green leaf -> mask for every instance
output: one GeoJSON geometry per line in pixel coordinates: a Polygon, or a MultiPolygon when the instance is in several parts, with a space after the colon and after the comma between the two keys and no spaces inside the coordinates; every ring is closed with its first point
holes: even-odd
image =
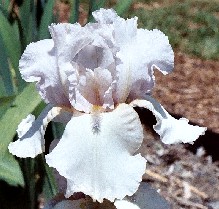
{"type": "Polygon", "coordinates": [[[39,38],[41,39],[50,38],[50,36],[49,32],[48,27],[53,21],[53,12],[54,0],[51,0],[46,3],[42,18],[41,20],[39,32],[39,38]]]}
{"type": "Polygon", "coordinates": [[[31,22],[31,2],[33,1],[23,1],[23,2],[20,8],[19,9],[19,17],[17,17],[18,27],[19,25],[19,30],[21,45],[21,51],[23,52],[25,48],[28,43],[27,41],[27,37],[29,34],[29,30],[31,22]]]}
{"type": "Polygon", "coordinates": [[[52,130],[54,138],[54,139],[58,139],[61,138],[65,129],[65,125],[63,123],[55,122],[50,123],[52,124],[52,130]]]}
{"type": "Polygon", "coordinates": [[[36,92],[34,84],[29,84],[29,85],[25,87],[21,94],[16,97],[14,101],[12,106],[8,109],[7,110],[0,120],[0,157],[7,153],[8,147],[8,145],[12,140],[16,132],[17,127],[23,118],[24,118],[30,113],[38,106],[41,101],[39,94],[36,92]]]}
{"type": "MultiPolygon", "coordinates": [[[[40,97],[36,91],[34,84],[29,84],[21,93],[20,95],[16,96],[11,107],[7,109],[7,110],[0,120],[0,134],[1,132],[0,139],[0,178],[4,180],[13,185],[24,185],[23,177],[18,163],[14,158],[8,151],[8,145],[12,140],[16,132],[17,127],[20,122],[24,118],[30,113],[39,105],[41,101],[40,97]]],[[[13,98],[0,98],[0,102],[5,105],[12,101],[13,98]]]]}
{"type": "Polygon", "coordinates": [[[14,90],[13,85],[11,73],[8,61],[8,58],[6,50],[4,44],[1,34],[0,35],[0,47],[1,51],[0,56],[0,75],[3,81],[6,95],[10,95],[13,94],[14,90]]]}
{"type": "Polygon", "coordinates": [[[115,7],[116,8],[114,8],[119,16],[122,16],[130,7],[132,3],[132,0],[118,0],[118,2],[115,7]]]}
{"type": "Polygon", "coordinates": [[[71,10],[70,21],[71,23],[75,23],[78,22],[79,16],[79,0],[72,0],[71,3],[72,1],[71,6],[71,10]]]}
{"type": "Polygon", "coordinates": [[[8,10],[10,5],[10,0],[2,0],[0,6],[1,6],[6,10],[8,10]]]}
{"type": "Polygon", "coordinates": [[[6,154],[5,152],[4,158],[0,158],[0,179],[5,181],[11,185],[14,186],[21,185],[19,186],[24,186],[24,181],[22,173],[20,167],[18,163],[12,155],[8,152],[6,154]]]}
{"type": "Polygon", "coordinates": [[[9,14],[8,9],[1,4],[0,5],[0,10],[5,17],[8,18],[9,16],[9,14]]]}
{"type": "Polygon", "coordinates": [[[16,74],[16,77],[19,89],[23,89],[23,88],[25,85],[25,83],[23,79],[22,79],[18,69],[19,57],[20,59],[21,51],[19,37],[16,32],[14,27],[12,27],[6,18],[0,10],[0,34],[3,40],[5,48],[6,48],[8,57],[10,61],[8,61],[12,64],[12,68],[15,70],[16,74]]]}
{"type": "Polygon", "coordinates": [[[31,13],[31,1],[23,1],[22,5],[19,9],[19,14],[22,26],[23,29],[25,34],[27,34],[27,33],[29,29],[30,18],[29,20],[31,13]]]}
{"type": "Polygon", "coordinates": [[[9,55],[12,62],[14,68],[19,65],[18,64],[20,55],[20,51],[19,38],[15,36],[13,28],[5,17],[0,10],[0,25],[1,25],[0,29],[0,33],[3,39],[4,43],[9,55]]]}
{"type": "Polygon", "coordinates": [[[0,76],[0,95],[3,96],[7,93],[6,92],[3,79],[1,75],[0,76]]]}
{"type": "Polygon", "coordinates": [[[3,116],[6,111],[12,104],[15,98],[15,96],[8,96],[6,97],[1,97],[0,100],[0,118],[3,116]]]}
{"type": "Polygon", "coordinates": [[[14,102],[13,101],[16,96],[12,95],[14,96],[1,97],[0,100],[0,107],[7,105],[10,103],[14,102]]]}
{"type": "Polygon", "coordinates": [[[51,168],[47,165],[45,161],[44,162],[45,176],[43,188],[43,194],[44,194],[46,199],[48,200],[54,197],[58,192],[58,188],[52,171],[52,168],[51,168]]]}

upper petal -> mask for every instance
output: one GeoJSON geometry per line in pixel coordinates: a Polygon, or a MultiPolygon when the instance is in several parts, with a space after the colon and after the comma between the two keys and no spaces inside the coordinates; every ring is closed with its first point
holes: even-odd
{"type": "Polygon", "coordinates": [[[92,70],[88,69],[80,74],[78,84],[74,85],[74,74],[70,71],[68,75],[69,83],[69,87],[70,91],[69,95],[72,106],[76,109],[87,113],[91,112],[92,108],[95,104],[97,106],[101,106],[104,108],[108,108],[113,109],[114,107],[114,103],[112,93],[114,85],[111,73],[106,69],[97,68],[92,71],[92,70]]]}
{"type": "Polygon", "coordinates": [[[173,70],[174,64],[174,54],[171,46],[169,43],[168,37],[162,32],[161,31],[156,29],[150,30],[142,29],[138,29],[137,34],[137,47],[140,52],[140,56],[145,59],[144,60],[143,62],[147,63],[149,69],[155,67],[164,74],[164,75],[169,73],[173,70]]]}
{"type": "Polygon", "coordinates": [[[120,104],[113,112],[107,113],[101,113],[93,115],[87,114],[73,118],[71,120],[67,125],[64,133],[59,143],[50,154],[46,155],[46,160],[49,165],[57,169],[59,173],[67,179],[67,197],[71,196],[74,192],[82,192],[90,196],[95,200],[102,202],[104,198],[108,199],[112,202],[115,198],[120,199],[127,195],[132,195],[137,189],[141,180],[141,178],[145,171],[146,160],[139,155],[132,156],[142,143],[143,135],[141,124],[137,114],[133,109],[133,108],[125,104],[120,104]]]}
{"type": "Polygon", "coordinates": [[[181,118],[178,120],[172,117],[157,101],[148,95],[146,97],[147,100],[135,100],[129,104],[133,106],[143,107],[149,109],[155,116],[157,120],[157,124],[154,126],[154,130],[159,134],[163,143],[168,144],[173,144],[181,142],[186,143],[193,143],[200,135],[204,135],[205,132],[207,128],[205,127],[194,126],[187,123],[190,121],[185,118],[181,118]]]}
{"type": "Polygon", "coordinates": [[[104,9],[102,8],[96,11],[92,12],[92,14],[94,18],[98,23],[105,24],[109,24],[113,23],[116,18],[118,18],[118,16],[114,10],[112,9],[104,9]]]}
{"type": "MultiPolygon", "coordinates": [[[[117,84],[118,88],[117,87],[118,98],[119,102],[123,102],[127,100],[127,99],[132,100],[142,98],[145,93],[149,93],[154,86],[155,80],[153,73],[155,67],[161,71],[162,73],[166,74],[172,71],[174,62],[174,56],[173,51],[169,43],[168,39],[162,32],[158,30],[154,30],[150,31],[141,29],[137,29],[137,19],[131,19],[129,20],[120,20],[121,23],[119,29],[115,28],[115,35],[116,43],[120,46],[120,50],[118,51],[117,56],[121,61],[121,64],[117,66],[117,70],[119,75],[119,79],[117,84]]],[[[119,21],[114,23],[116,26],[119,22],[119,21]]]]}
{"type": "Polygon", "coordinates": [[[64,63],[62,62],[69,62],[73,61],[73,59],[79,51],[93,41],[93,39],[92,35],[85,27],[81,27],[80,24],[75,24],[63,23],[61,24],[52,24],[49,28],[49,30],[54,41],[54,45],[56,49],[56,54],[59,65],[64,63]]]}
{"type": "Polygon", "coordinates": [[[55,105],[62,105],[69,106],[70,104],[68,99],[68,95],[65,93],[60,77],[58,67],[56,61],[56,55],[53,40],[49,39],[45,39],[28,45],[21,58],[19,64],[20,71],[23,79],[28,82],[37,82],[36,86],[42,98],[48,103],[55,105]]]}

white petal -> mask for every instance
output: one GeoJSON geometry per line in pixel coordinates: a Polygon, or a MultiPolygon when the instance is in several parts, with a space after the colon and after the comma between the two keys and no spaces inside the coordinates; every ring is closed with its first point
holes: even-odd
{"type": "Polygon", "coordinates": [[[110,24],[114,22],[114,21],[118,16],[114,10],[112,9],[104,9],[102,8],[98,10],[92,13],[92,14],[96,21],[102,24],[110,24]]]}
{"type": "Polygon", "coordinates": [[[51,34],[55,44],[57,60],[59,68],[59,73],[60,73],[63,80],[65,80],[65,71],[73,70],[74,72],[74,66],[72,66],[72,62],[75,62],[75,56],[85,47],[90,44],[93,40],[92,34],[84,27],[82,27],[78,24],[74,24],[64,23],[62,24],[52,24],[49,28],[51,34]]]}
{"type": "Polygon", "coordinates": [[[148,95],[146,97],[147,100],[135,100],[129,104],[133,106],[143,107],[149,109],[155,116],[157,120],[157,124],[154,126],[154,130],[159,134],[163,143],[168,144],[173,144],[181,142],[186,143],[193,143],[200,135],[204,135],[204,134],[207,129],[208,128],[204,127],[194,126],[187,123],[190,121],[185,118],[181,118],[178,120],[172,117],[157,101],[148,95]]]}
{"type": "Polygon", "coordinates": [[[85,114],[81,116],[72,118],[70,122],[67,125],[63,135],[59,143],[50,154],[46,155],[46,160],[49,166],[56,168],[61,175],[67,178],[67,189],[66,196],[69,197],[75,192],[82,192],[90,196],[95,200],[102,202],[104,198],[113,201],[115,198],[120,199],[127,195],[132,195],[137,189],[145,170],[146,160],[138,154],[133,156],[141,144],[143,137],[143,132],[141,124],[137,114],[133,109],[133,108],[125,104],[120,104],[113,112],[105,113],[101,113],[93,115],[89,114],[85,114]]]}
{"type": "Polygon", "coordinates": [[[154,30],[150,31],[141,29],[137,29],[137,19],[133,19],[127,20],[121,19],[115,23],[115,34],[116,44],[120,45],[120,49],[117,54],[117,58],[121,59],[121,64],[117,66],[117,70],[119,74],[118,87],[118,94],[119,102],[125,102],[127,99],[132,100],[142,98],[145,93],[149,93],[154,86],[155,80],[153,73],[155,67],[159,69],[162,73],[166,74],[172,71],[174,62],[174,56],[173,51],[169,43],[168,39],[162,32],[158,30],[154,30]]]}
{"type": "MultiPolygon", "coordinates": [[[[60,74],[63,82],[67,84],[66,91],[69,91],[69,96],[71,104],[75,108],[80,111],[89,112],[93,105],[100,105],[95,97],[96,93],[97,86],[93,89],[97,82],[93,80],[95,80],[96,69],[97,68],[106,68],[114,62],[113,55],[107,44],[104,44],[104,38],[100,36],[97,32],[93,32],[90,28],[86,27],[82,28],[79,24],[53,24],[50,28],[51,34],[55,42],[55,46],[57,50],[57,57],[60,74]],[[97,35],[102,41],[98,46],[94,45],[94,41],[97,45],[96,39],[97,35]],[[103,46],[101,45],[103,41],[103,46]]],[[[98,88],[101,83],[105,84],[102,86],[107,86],[107,89],[99,88],[98,91],[104,91],[101,96],[101,100],[105,99],[107,102],[101,101],[101,103],[108,103],[104,106],[109,106],[113,107],[112,96],[110,98],[110,90],[111,83],[107,82],[104,83],[104,81],[108,81],[109,76],[107,74],[107,78],[102,76],[103,80],[98,81],[98,88]],[[108,89],[108,91],[105,95],[105,93],[108,89]]],[[[106,74],[104,69],[102,71],[106,74]]],[[[112,79],[110,74],[111,81],[112,79]]]]}
{"type": "Polygon", "coordinates": [[[17,132],[18,132],[19,139],[15,142],[11,142],[8,147],[10,153],[17,156],[22,158],[29,157],[33,158],[44,151],[44,138],[45,130],[49,122],[55,117],[59,114],[59,108],[52,108],[52,107],[48,105],[40,115],[35,122],[35,116],[31,115],[30,115],[19,124],[17,132]]]}
{"type": "Polygon", "coordinates": [[[35,120],[35,116],[31,114],[29,114],[26,118],[22,120],[20,124],[18,125],[17,132],[19,138],[21,138],[25,133],[26,135],[26,133],[30,128],[35,120]]]}
{"type": "Polygon", "coordinates": [[[138,206],[128,201],[124,200],[116,200],[114,204],[115,205],[117,209],[140,209],[138,206]]]}
{"type": "Polygon", "coordinates": [[[79,51],[84,47],[93,41],[92,34],[85,28],[80,26],[81,25],[76,23],[76,24],[63,23],[61,24],[52,24],[49,28],[49,30],[54,41],[58,60],[71,62],[72,60],[79,51]]]}
{"type": "MultiPolygon", "coordinates": [[[[108,46],[101,46],[101,44],[100,42],[99,46],[89,45],[85,47],[78,53],[76,58],[74,60],[78,65],[84,67],[82,68],[87,68],[92,70],[96,68],[108,68],[108,66],[114,62],[114,60],[112,52],[109,48],[108,46]]],[[[97,42],[96,44],[98,44],[97,42]]]]}
{"type": "Polygon", "coordinates": [[[93,70],[94,71],[87,69],[86,73],[81,73],[79,80],[79,82],[76,86],[73,81],[74,77],[73,73],[68,75],[70,90],[70,99],[72,106],[76,109],[80,111],[83,111],[87,113],[91,112],[92,108],[94,105],[99,106],[103,106],[103,108],[108,108],[113,109],[114,107],[114,103],[112,95],[113,87],[113,82],[111,73],[106,69],[97,68],[93,70]]]}
{"type": "MultiPolygon", "coordinates": [[[[115,38],[116,44],[120,47],[127,45],[132,42],[135,38],[137,34],[137,22],[138,18],[136,17],[129,19],[126,20],[122,18],[118,17],[114,22],[113,24],[114,28],[115,38]]],[[[141,44],[143,44],[142,42],[141,44]]]]}
{"type": "Polygon", "coordinates": [[[23,54],[19,62],[19,66],[22,77],[25,81],[30,82],[37,82],[36,86],[42,98],[48,103],[55,105],[62,105],[69,106],[70,104],[68,100],[68,95],[66,96],[60,77],[58,70],[58,67],[56,61],[56,54],[53,41],[54,40],[48,39],[42,40],[35,43],[29,44],[23,54]]]}
{"type": "Polygon", "coordinates": [[[82,27],[78,24],[73,24],[65,23],[63,24],[52,24],[49,28],[52,37],[54,41],[54,46],[56,50],[56,59],[58,67],[60,79],[63,85],[62,89],[63,88],[67,95],[68,97],[70,92],[71,93],[69,89],[69,83],[68,76],[69,72],[74,75],[71,85],[76,85],[78,81],[78,73],[76,68],[77,66],[75,63],[76,56],[80,50],[81,50],[89,44],[93,39],[90,32],[85,28],[82,27]]]}
{"type": "Polygon", "coordinates": [[[156,29],[153,30],[139,29],[137,33],[137,42],[136,44],[139,51],[140,49],[140,56],[145,59],[144,60],[146,64],[147,62],[148,68],[152,68],[155,67],[159,69],[163,74],[167,74],[171,72],[173,70],[174,64],[174,54],[171,46],[169,43],[168,37],[163,33],[160,31],[156,29]]]}

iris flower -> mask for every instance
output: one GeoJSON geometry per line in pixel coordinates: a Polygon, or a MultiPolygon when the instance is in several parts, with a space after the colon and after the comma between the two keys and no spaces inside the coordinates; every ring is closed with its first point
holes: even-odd
{"type": "Polygon", "coordinates": [[[42,98],[48,105],[35,121],[34,115],[30,115],[19,124],[17,132],[19,139],[9,144],[9,151],[19,157],[34,157],[44,151],[44,136],[46,127],[50,121],[55,120],[66,124],[64,132],[59,142],[53,150],[45,156],[47,164],[57,170],[59,174],[67,179],[66,198],[78,191],[90,196],[94,201],[102,202],[104,198],[111,201],[122,200],[125,196],[135,194],[146,168],[146,159],[139,154],[135,154],[143,142],[143,129],[137,113],[133,107],[140,107],[149,109],[156,116],[157,123],[153,128],[160,136],[163,143],[172,144],[180,142],[191,143],[204,133],[207,128],[189,125],[187,119],[183,118],[178,120],[172,117],[150,94],[155,84],[154,69],[158,70],[165,75],[171,72],[174,66],[174,54],[167,37],[159,30],[137,29],[137,17],[126,20],[118,16],[113,9],[102,9],[93,12],[96,23],[89,23],[83,27],[78,24],[52,24],[49,28],[52,39],[45,39],[28,45],[20,60],[19,67],[23,79],[28,82],[36,82],[36,87],[42,98]]]}

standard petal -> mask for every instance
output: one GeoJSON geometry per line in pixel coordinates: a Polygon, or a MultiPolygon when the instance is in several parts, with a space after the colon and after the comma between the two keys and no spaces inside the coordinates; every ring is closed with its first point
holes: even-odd
{"type": "Polygon", "coordinates": [[[156,29],[152,30],[140,29],[138,29],[137,34],[136,45],[139,50],[140,50],[140,54],[144,60],[147,65],[149,69],[155,67],[165,75],[169,73],[173,70],[174,64],[174,54],[171,46],[169,43],[168,37],[162,32],[156,29]]]}
{"type": "Polygon", "coordinates": [[[93,41],[93,38],[91,33],[84,27],[82,27],[78,24],[73,24],[66,23],[62,24],[52,24],[49,28],[52,37],[54,41],[54,46],[56,50],[56,55],[59,68],[59,73],[63,80],[64,83],[65,81],[65,71],[74,70],[74,66],[71,66],[71,63],[74,62],[75,56],[85,47],[93,41]]]}
{"type": "Polygon", "coordinates": [[[162,32],[158,30],[154,30],[150,31],[149,30],[137,29],[137,18],[127,20],[121,19],[114,22],[115,32],[115,37],[116,43],[121,48],[117,54],[117,58],[121,59],[121,64],[117,66],[117,70],[119,75],[119,78],[117,86],[118,98],[118,102],[125,102],[128,98],[128,100],[132,100],[142,98],[145,93],[149,93],[154,86],[155,82],[155,78],[153,74],[154,68],[159,69],[162,73],[167,74],[173,70],[174,60],[174,54],[167,37],[162,32]]]}
{"type": "MultiPolygon", "coordinates": [[[[56,50],[56,54],[58,62],[59,71],[62,83],[65,83],[66,93],[68,90],[71,104],[78,110],[86,112],[89,112],[93,105],[99,105],[99,102],[105,104],[106,108],[107,106],[113,107],[113,103],[110,95],[112,87],[109,89],[111,83],[108,82],[110,76],[111,81],[112,80],[111,76],[109,71],[106,78],[101,76],[103,80],[98,81],[98,87],[101,83],[105,83],[97,90],[101,92],[104,91],[103,95],[100,95],[102,101],[104,98],[107,102],[101,101],[97,101],[97,98],[95,97],[97,88],[95,86],[97,82],[95,81],[96,67],[97,69],[101,68],[104,74],[106,75],[104,68],[108,69],[108,67],[114,63],[113,53],[105,41],[104,37],[101,36],[97,31],[90,27],[82,27],[78,24],[54,24],[50,27],[50,31],[55,43],[56,50]],[[103,87],[107,86],[107,89],[103,89],[103,87]],[[105,95],[105,93],[108,89],[108,91],[105,95]]],[[[104,32],[101,29],[100,32],[104,32]]]]}
{"type": "Polygon", "coordinates": [[[118,16],[114,10],[112,9],[104,9],[102,8],[98,10],[93,12],[92,13],[93,16],[96,21],[101,24],[109,24],[113,23],[116,18],[118,18],[118,16]]]}
{"type": "Polygon", "coordinates": [[[29,157],[33,158],[44,151],[44,138],[45,130],[49,122],[60,113],[60,108],[52,108],[49,104],[35,121],[35,119],[34,115],[30,115],[19,124],[17,132],[18,134],[19,139],[15,142],[11,142],[8,147],[10,153],[17,156],[22,158],[29,157]]]}
{"type": "Polygon", "coordinates": [[[145,172],[146,160],[138,154],[133,156],[141,144],[143,137],[143,130],[138,115],[133,109],[133,108],[125,104],[120,104],[113,112],[105,113],[98,113],[93,115],[89,114],[85,114],[81,116],[72,118],[70,122],[67,125],[63,135],[59,143],[50,154],[46,155],[46,162],[52,167],[56,168],[60,174],[67,179],[67,187],[66,196],[69,197],[75,192],[82,192],[90,196],[95,200],[102,202],[104,198],[105,198],[113,202],[115,198],[120,199],[127,195],[132,195],[137,189],[141,180],[142,176],[145,172]]]}
{"type": "Polygon", "coordinates": [[[68,96],[65,92],[61,81],[56,60],[56,55],[53,40],[49,39],[45,39],[37,42],[29,44],[23,54],[19,62],[19,66],[22,77],[25,81],[30,82],[37,82],[36,86],[42,98],[48,103],[55,105],[60,105],[69,106],[70,104],[69,99],[68,101],[68,96]]]}
{"type": "Polygon", "coordinates": [[[190,121],[185,118],[181,118],[178,120],[172,117],[155,99],[148,95],[144,98],[147,100],[135,100],[130,103],[133,107],[137,106],[149,109],[154,115],[156,117],[157,123],[154,127],[154,129],[160,136],[163,143],[168,144],[173,144],[182,142],[185,143],[190,143],[192,144],[200,135],[204,135],[204,134],[207,129],[208,128],[204,127],[194,126],[187,123],[190,121]]]}
{"type": "Polygon", "coordinates": [[[87,113],[91,112],[92,108],[94,105],[99,106],[101,106],[106,109],[107,108],[113,109],[114,107],[114,103],[113,99],[112,92],[114,88],[114,85],[110,71],[106,69],[97,68],[93,70],[87,69],[85,73],[81,73],[78,84],[76,86],[73,81],[74,79],[74,75],[72,74],[68,74],[70,94],[69,96],[72,106],[76,109],[80,111],[83,111],[87,113]]]}
{"type": "Polygon", "coordinates": [[[77,24],[62,23],[64,24],[52,24],[49,28],[50,33],[54,41],[54,43],[56,50],[56,54],[58,59],[61,59],[61,61],[72,61],[72,60],[81,49],[93,41],[93,39],[92,35],[85,27],[81,27],[80,24],[76,23],[77,24]]]}

